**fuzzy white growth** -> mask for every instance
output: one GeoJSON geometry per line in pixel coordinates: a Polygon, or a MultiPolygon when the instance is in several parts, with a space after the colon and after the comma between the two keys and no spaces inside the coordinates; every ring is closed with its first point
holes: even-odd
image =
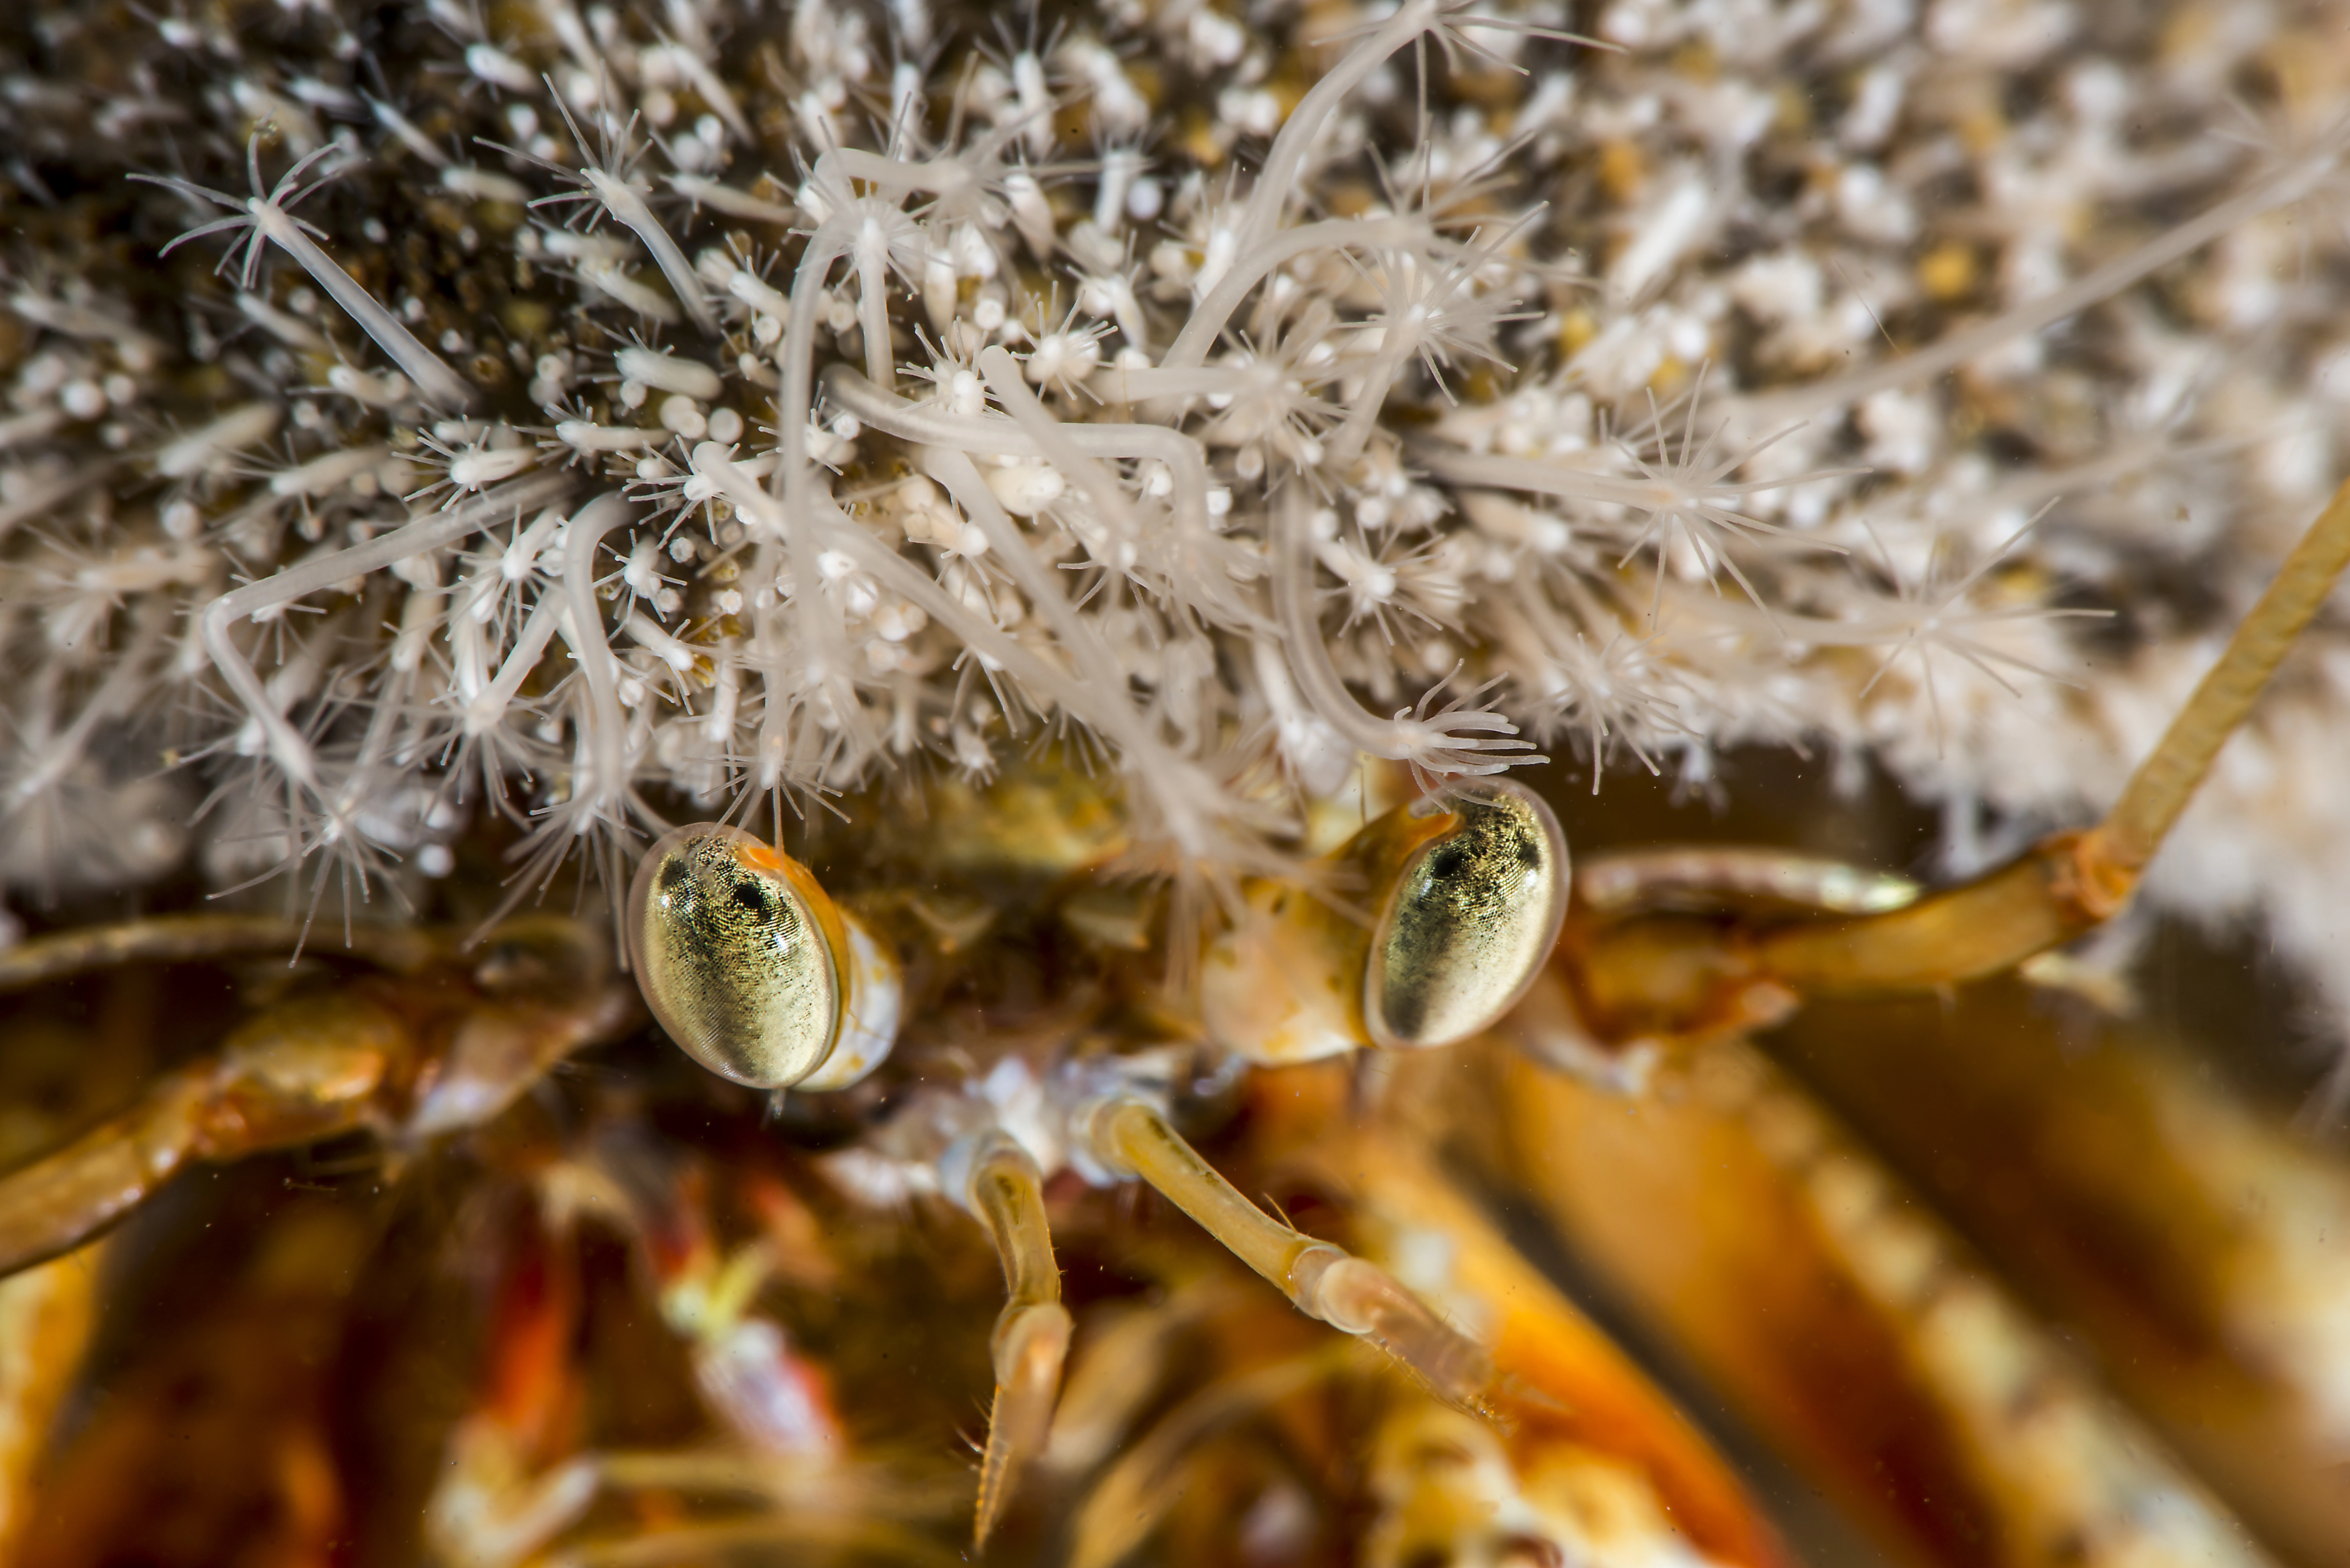
{"type": "Polygon", "coordinates": [[[643,317],[665,324],[674,324],[681,318],[677,306],[658,292],[636,281],[619,263],[598,256],[588,256],[577,264],[579,279],[643,317]]]}
{"type": "Polygon", "coordinates": [[[235,453],[267,439],[277,429],[282,414],[274,403],[250,403],[234,410],[159,448],[151,461],[156,472],[169,479],[189,479],[217,471],[235,453]]]}
{"type": "Polygon", "coordinates": [[[113,346],[127,368],[144,371],[161,362],[165,351],[162,342],[116,313],[20,287],[10,295],[8,302],[12,313],[36,327],[86,340],[102,340],[113,346]]]}
{"type": "Polygon", "coordinates": [[[693,324],[706,335],[717,332],[717,323],[702,294],[700,284],[682,253],[656,219],[644,200],[644,190],[593,165],[584,167],[579,173],[614,218],[638,234],[647,246],[693,324]]]}
{"type": "Polygon", "coordinates": [[[631,753],[635,728],[621,713],[621,667],[610,651],[597,587],[595,556],[606,536],[632,521],[624,498],[608,493],[590,501],[572,517],[565,532],[565,579],[556,622],[575,657],[585,689],[571,786],[567,797],[543,809],[531,862],[541,884],[581,844],[600,844],[601,853],[588,851],[609,886],[621,885],[619,857],[636,822],[663,826],[636,795],[631,753]]]}
{"type": "Polygon", "coordinates": [[[790,206],[741,191],[706,176],[685,172],[674,172],[663,177],[673,191],[693,202],[733,217],[769,223],[786,228],[798,221],[798,213],[790,206]]]}
{"type": "Polygon", "coordinates": [[[327,494],[340,488],[357,475],[375,469],[390,455],[387,449],[378,446],[363,446],[326,452],[293,468],[272,473],[265,485],[271,495],[290,500],[327,494]]]}
{"type": "Polygon", "coordinates": [[[2350,119],[2344,120],[2299,157],[2285,159],[2238,192],[2061,287],[1966,330],[1957,332],[1919,351],[1811,387],[1749,398],[1739,410],[1751,423],[1798,421],[1854,403],[1882,390],[1920,383],[2094,305],[2270,211],[2303,200],[2338,171],[2350,141],[2350,119]]]}
{"type": "Polygon", "coordinates": [[[456,492],[475,492],[523,473],[535,464],[536,453],[519,447],[505,449],[467,449],[452,454],[448,468],[450,483],[456,492]]]}
{"type": "Polygon", "coordinates": [[[663,438],[663,431],[624,426],[600,426],[586,421],[571,420],[559,421],[553,429],[556,442],[578,453],[611,453],[639,451],[659,443],[663,438]]]}
{"type": "MultiPolygon", "coordinates": [[[[578,186],[577,192],[537,199],[531,205],[591,201],[645,244],[693,326],[704,335],[715,335],[719,328],[691,265],[645,202],[650,188],[633,180],[630,171],[635,161],[628,147],[627,131],[613,135],[608,128],[600,159],[585,159],[576,170],[549,166],[578,186]]],[[[567,104],[558,98],[557,107],[584,151],[586,140],[567,104]]],[[[617,273],[608,273],[598,285],[610,293],[617,273]]],[[[659,315],[639,306],[639,314],[659,315]]]]}
{"type": "Polygon", "coordinates": [[[238,310],[291,348],[308,353],[325,353],[330,350],[330,343],[322,332],[252,294],[239,293],[235,301],[238,310]]]}
{"type": "Polygon", "coordinates": [[[348,579],[454,543],[523,509],[545,504],[567,487],[567,482],[550,474],[522,482],[505,491],[482,495],[451,511],[421,518],[369,542],[290,567],[270,577],[220,596],[204,607],[199,623],[205,650],[265,736],[272,760],[297,784],[314,788],[318,781],[317,760],[310,744],[286,720],[229,635],[232,625],[242,618],[260,618],[264,613],[348,579]]]}
{"type": "Polygon", "coordinates": [[[519,94],[529,93],[537,83],[529,70],[512,57],[486,41],[470,43],[463,52],[464,66],[485,83],[519,94]]]}
{"type": "Polygon", "coordinates": [[[1484,774],[1502,772],[1531,747],[1504,716],[1486,711],[1449,707],[1431,717],[1426,711],[1434,691],[1414,710],[1405,708],[1385,721],[1363,711],[1347,691],[1328,655],[1317,607],[1311,602],[1312,572],[1308,512],[1303,497],[1293,492],[1284,503],[1276,523],[1281,553],[1275,575],[1281,622],[1292,670],[1315,715],[1355,748],[1374,756],[1405,762],[1422,773],[1484,774]]]}
{"type": "Polygon", "coordinates": [[[698,51],[679,44],[671,44],[647,56],[668,65],[692,84],[697,92],[738,139],[747,143],[756,140],[754,130],[732,92],[698,51]]]}
{"type": "Polygon", "coordinates": [[[0,498],[0,539],[4,539],[26,521],[44,515],[108,478],[111,463],[100,462],[20,481],[13,497],[0,498]]]}
{"type": "Polygon", "coordinates": [[[507,176],[465,165],[450,164],[442,169],[439,182],[443,190],[469,201],[494,202],[513,205],[522,205],[530,196],[529,188],[518,181],[507,176]]]}
{"type": "Polygon", "coordinates": [[[709,402],[718,398],[723,388],[718,374],[705,365],[670,353],[636,347],[620,349],[614,356],[615,364],[622,379],[709,402]]]}
{"type": "MultiPolygon", "coordinates": [[[[2342,106],[2309,84],[2281,86],[2267,148],[2244,151],[2224,92],[2275,34],[2250,21],[2192,69],[2130,21],[2093,61],[1966,53],[1976,8],[1884,9],[1865,46],[1825,13],[1627,1],[1598,16],[1621,55],[1572,47],[1511,1],[1416,0],[1353,14],[1080,5],[1059,38],[975,52],[910,6],[627,1],[501,9],[494,38],[455,4],[415,65],[380,81],[292,33],[166,26],[233,66],[212,98],[165,84],[173,132],[60,130],[96,192],[130,165],[213,157],[166,189],[224,213],[234,287],[11,263],[0,481],[0,633],[16,669],[45,672],[3,702],[41,801],[167,747],[215,803],[195,843],[224,883],[317,851],[411,853],[421,817],[363,803],[428,798],[458,819],[479,800],[534,825],[530,887],[577,851],[609,859],[671,797],[715,815],[750,792],[840,794],[933,765],[984,780],[1045,736],[1118,777],[1152,868],[1274,865],[1305,841],[1263,761],[1311,794],[1339,786],[1358,753],[1445,775],[1571,748],[1577,767],[1624,756],[1708,786],[1720,748],[1800,743],[1881,763],[1960,823],[1986,811],[2052,822],[2095,805],[2148,744],[2206,646],[2330,487],[2350,416],[2338,231],[2342,106]],[[1789,93],[1850,105],[1835,123],[1788,124],[1789,93]],[[2090,668],[2078,608],[2120,607],[2090,668]],[[2011,105],[1998,124],[1951,123],[1951,103],[2011,105]],[[328,298],[390,358],[363,364],[328,298]],[[1466,50],[1480,85],[1420,67],[1466,50]],[[511,227],[515,202],[579,220],[511,227]],[[248,197],[215,186],[242,145],[248,197]]],[[[2288,950],[2323,959],[2350,864],[2350,815],[2287,757],[2334,755],[2338,631],[2318,628],[2292,737],[2245,736],[2149,889],[2203,910],[2267,904],[2288,950]]]]}
{"type": "Polygon", "coordinates": [[[346,365],[337,365],[328,370],[328,382],[330,389],[342,393],[372,409],[390,410],[398,408],[410,400],[413,389],[404,377],[395,372],[380,376],[369,374],[346,365]]]}
{"type": "Polygon", "coordinates": [[[331,144],[309,154],[265,192],[259,170],[257,140],[246,150],[251,196],[243,200],[182,180],[139,176],[195,199],[242,210],[242,215],[203,224],[174,239],[166,250],[217,232],[250,229],[242,282],[248,293],[253,286],[263,242],[274,244],[294,259],[403,370],[430,401],[452,410],[465,409],[474,401],[474,389],[436,355],[417,341],[400,321],[318,247],[311,236],[320,232],[292,215],[289,209],[334,176],[331,172],[305,188],[300,180],[317,161],[339,150],[331,144]]]}

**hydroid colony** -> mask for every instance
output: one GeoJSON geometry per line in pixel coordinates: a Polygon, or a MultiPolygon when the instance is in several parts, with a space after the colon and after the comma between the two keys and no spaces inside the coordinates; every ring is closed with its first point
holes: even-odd
{"type": "MultiPolygon", "coordinates": [[[[395,899],[451,868],[450,842],[486,812],[525,827],[518,893],[580,855],[610,873],[660,817],[952,772],[983,778],[1047,735],[1076,741],[1118,774],[1146,870],[1263,868],[1291,850],[1297,798],[1339,788],[1359,752],[1438,775],[1502,769],[1535,749],[1645,762],[1701,785],[1723,747],[1792,744],[1882,763],[1947,814],[1952,858],[1976,859],[1978,823],[2045,824],[2109,797],[2330,484],[2344,391],[2337,163],[2344,52],[2325,8],[2191,3],[2124,18],[2055,3],[1272,5],[1115,3],[985,23],[924,5],[442,4],[356,11],[331,5],[48,7],[9,24],[0,628],[8,656],[4,868],[16,900],[143,883],[193,858],[218,888],[269,877],[395,899]]],[[[2322,626],[2152,877],[2155,899],[2208,916],[2259,905],[2282,946],[2317,967],[2348,876],[2338,633],[2322,626]]]]}
{"type": "MultiPolygon", "coordinates": [[[[1113,785],[1054,797],[1079,815],[1117,796],[1125,871],[1171,877],[1202,917],[1240,908],[1238,877],[1302,862],[1313,802],[1349,788],[1363,753],[1440,779],[1563,753],[1590,769],[1641,762],[1703,789],[1729,747],[1805,747],[1855,781],[1871,759],[1944,812],[1952,871],[2109,802],[2333,483],[2340,412],[2343,36],[2330,12],[2219,4],[2118,17],[2050,4],[1785,5],[1073,5],[1001,19],[895,6],[536,4],[49,8],[7,23],[0,148],[10,224],[0,330],[0,642],[8,662],[0,873],[27,911],[181,877],[306,909],[478,916],[583,869],[614,890],[667,821],[834,810],[900,859],[946,822],[942,778],[985,779],[1055,747],[1113,785]],[[476,851],[511,844],[503,890],[476,851]]],[[[852,1251],[892,1228],[873,1217],[1000,1160],[1031,1200],[988,1216],[1031,1243],[1004,1319],[1055,1373],[1072,1328],[1042,1224],[1041,1171],[1111,1149],[1207,1168],[1140,1100],[1057,1127],[1111,1087],[1171,1102],[1172,1054],[1093,1056],[1055,1034],[1062,1075],[907,1072],[837,1113],[863,1122],[824,1169],[868,1217],[831,1240],[852,1251]]],[[[2322,621],[2214,777],[2148,891],[2198,916],[2258,909],[2323,982],[2342,875],[2340,629],[2322,621]]],[[[714,1237],[681,1148],[588,1147],[650,1122],[632,1088],[609,1085],[566,1163],[512,1141],[543,1211],[473,1252],[521,1282],[594,1205],[636,1237],[712,1409],[779,1444],[836,1442],[743,1370],[796,1367],[714,1237]],[[650,1208],[588,1181],[599,1160],[677,1177],[650,1208]]],[[[450,1437],[425,1529],[453,1561],[526,1556],[588,1505],[546,1388],[513,1433],[500,1393],[450,1437]],[[466,1512],[505,1481],[554,1501],[534,1536],[466,1512]]],[[[2329,1260],[2287,1248],[2251,1289],[2324,1442],[2343,1429],[2329,1260]]],[[[1290,1293],[1328,1322],[1422,1327],[1418,1370],[1486,1353],[1399,1290],[1379,1314],[1331,1308],[1316,1281],[1394,1281],[1279,1226],[1324,1268],[1290,1293]]],[[[2078,1511],[2124,1551],[2143,1527],[2195,1551],[2218,1515],[2145,1513],[2170,1485],[2128,1467],[2078,1511]]],[[[986,1532],[1050,1402],[1003,1400],[1002,1345],[977,1527],[986,1532]]],[[[504,1107],[458,1073],[382,1131],[397,1151],[504,1107]]],[[[488,1361],[508,1394],[565,1332],[556,1292],[488,1361]]],[[[800,1149],[760,1128],[723,1184],[773,1205],[800,1149]]],[[[617,1023],[585,981],[560,995],[561,1048],[617,1023]]],[[[2018,1397],[1986,1429],[2003,1456],[2051,1409],[2018,1397]]],[[[841,1483],[835,1505],[896,1520],[911,1507],[841,1483]]],[[[941,1290],[928,1286],[865,1315],[894,1331],[941,1290]]],[[[433,994],[480,1002],[496,959],[433,994]]],[[[777,1267],[828,1259],[808,1220],[777,1267]]],[[[1102,1234],[1064,1194],[1073,1248],[1102,1234]]],[[[1432,1170],[1381,1200],[1428,1201],[1432,1170]]],[[[1627,1158],[1605,1198],[1631,1212],[1627,1158]]]]}

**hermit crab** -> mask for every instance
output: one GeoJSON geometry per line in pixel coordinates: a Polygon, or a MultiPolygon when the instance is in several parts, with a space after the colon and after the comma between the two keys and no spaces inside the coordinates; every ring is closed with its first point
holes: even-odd
{"type": "MultiPolygon", "coordinates": [[[[993,1241],[1006,1281],[978,1489],[976,1540],[983,1546],[1022,1478],[1088,1418],[1117,1422],[1134,1366],[1081,1367],[1058,1413],[1074,1324],[1055,1258],[1046,1181],[1065,1170],[1096,1189],[1141,1180],[1311,1317],[1374,1345],[1404,1372],[1372,1447],[1373,1556],[1471,1552],[1482,1531],[1600,1557],[1663,1547],[1721,1561],[1774,1562],[1780,1547],[1722,1468],[1471,1211],[1447,1213],[1440,1308],[1384,1268],[1421,1212],[1463,1202],[1405,1138],[1414,1116],[1321,1114],[1304,1171],[1336,1170],[1369,1259],[1253,1204],[1173,1125],[1213,1082],[1377,1049],[1423,1061],[1498,1026],[1550,1075],[1578,1068],[1595,1081],[1693,1068],[1778,1164],[1832,1164],[1832,1139],[1740,1042],[1806,996],[1939,988],[2015,966],[2109,919],[2350,556],[2350,486],[2311,529],[2108,815],[1969,883],[1929,893],[1769,850],[1620,853],[1574,880],[1558,824],[1541,798],[1510,781],[1461,783],[1378,813],[1325,857],[1319,877],[1251,881],[1185,988],[1137,962],[1165,933],[1139,909],[1076,911],[1087,863],[1026,857],[1038,900],[957,909],[959,867],[933,865],[930,886],[845,909],[804,866],[737,826],[674,828],[641,857],[624,911],[629,961],[652,1017],[703,1068],[749,1088],[847,1099],[909,1049],[893,1096],[864,1102],[870,1129],[821,1161],[867,1202],[926,1191],[967,1209],[993,1241]],[[1043,993],[987,977],[996,924],[1053,982],[1043,993]],[[1606,1468],[1621,1494],[1602,1504],[1551,1470],[1606,1468]],[[1593,1442],[1591,1400],[1627,1401],[1632,1425],[1593,1442]]],[[[807,1272],[837,1287],[837,1262],[782,1251],[811,1241],[806,1203],[773,1176],[748,1183],[767,1233],[722,1257],[707,1188],[741,1171],[684,1173],[592,1133],[536,1161],[544,1249],[593,1215],[641,1244],[698,1386],[741,1452],[573,1456],[538,1469],[571,1324],[548,1260],[509,1264],[488,1397],[460,1426],[426,1513],[439,1550],[456,1562],[520,1562],[564,1537],[606,1491],[729,1492],[764,1506],[565,1552],[582,1561],[639,1561],[814,1538],[888,1554],[938,1552],[908,1526],[957,1490],[941,1474],[844,1455],[817,1377],[752,1305],[769,1277],[807,1272]]],[[[548,1066],[631,1025],[633,1008],[584,927],[493,927],[469,970],[423,934],[372,933],[351,957],[387,974],[257,1015],[223,1050],[147,1087],[133,1109],[0,1182],[0,1263],[17,1269],[78,1245],[185,1168],[372,1127],[391,1151],[498,1119],[548,1066]]],[[[1950,1341],[1920,1376],[2009,1486],[1992,1522],[2023,1552],[2057,1540],[2094,1560],[2240,1553],[2225,1522],[2083,1397],[1927,1221],[1851,1215],[1845,1257],[1896,1333],[1950,1341]],[[2088,1470],[2085,1484],[2023,1473],[2000,1443],[2088,1470]]],[[[25,944],[0,978],[20,987],[108,962],[211,960],[292,940],[276,922],[190,916],[25,944]]],[[[1139,1450],[1098,1480],[1071,1526],[1078,1562],[1120,1560],[1183,1489],[1139,1450]]],[[[1326,1349],[1299,1349],[1226,1389],[1226,1402],[1274,1404],[1341,1373],[1326,1349]]],[[[1263,1314],[1194,1281],[1124,1326],[1157,1337],[1192,1314],[1263,1314]]],[[[1580,1217],[1608,1173],[1586,1168],[1555,1201],[1580,1217]]],[[[1003,794],[1089,787],[1044,770],[994,786],[1003,794]]],[[[1184,1408],[1164,1420],[1192,1441],[1233,1412],[1184,1408]]],[[[1548,1137],[1578,1114],[1527,1090],[1548,1137]]]]}
{"type": "Polygon", "coordinates": [[[2338,576],[2350,553],[2350,283],[2341,224],[2350,64],[2327,6],[1662,0],[1041,0],[1003,15],[923,0],[34,4],[0,28],[0,1559],[41,1563],[650,1564],[746,1561],[1710,1565],[1893,1561],[1932,1568],[2333,1561],[2350,1531],[2337,1471],[2350,1432],[2350,1175],[2324,1129],[2350,1074],[2284,1061],[2273,1016],[2172,970],[2181,919],[2258,931],[2323,1023],[2350,874],[2338,576]]]}

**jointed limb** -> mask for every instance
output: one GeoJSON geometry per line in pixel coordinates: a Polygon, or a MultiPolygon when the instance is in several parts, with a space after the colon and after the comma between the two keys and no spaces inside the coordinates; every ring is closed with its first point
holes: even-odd
{"type": "Polygon", "coordinates": [[[192,1159],[226,1159],[348,1131],[372,1119],[377,1094],[412,1061],[417,1046],[407,1025],[379,1002],[347,994],[291,1003],[240,1031],[222,1055],[174,1072],[152,1085],[133,1107],[0,1183],[0,1275],[68,1251],[142,1202],[192,1159]]]}
{"type": "Polygon", "coordinates": [[[1748,904],[1844,915],[1873,914],[1908,907],[1923,890],[1907,877],[1854,867],[1830,858],[1775,849],[1725,846],[1615,850],[1578,856],[1574,882],[1575,898],[1586,909],[1610,916],[1627,916],[1661,908],[1733,909],[1748,904]]]}
{"type": "MultiPolygon", "coordinates": [[[[24,989],[92,970],[135,962],[178,963],[250,955],[291,952],[300,946],[305,921],[274,917],[197,914],[157,917],[111,925],[77,929],[29,940],[0,952],[0,993],[24,989]]],[[[405,971],[421,967],[435,953],[431,939],[411,929],[355,923],[348,950],[333,950],[390,970],[405,971]]]]}
{"type": "Polygon", "coordinates": [[[968,1188],[972,1204],[987,1224],[1005,1272],[1008,1298],[993,1334],[995,1392],[983,1459],[973,1544],[983,1548],[1018,1479],[1020,1468],[1041,1451],[1047,1435],[1074,1322],[1060,1300],[1060,1281],[1043,1202],[1042,1177],[1035,1162],[1010,1137],[998,1133],[990,1137],[976,1157],[968,1188]]]}
{"type": "Polygon", "coordinates": [[[1606,1031],[1694,1034],[1752,1020],[1749,1003],[1762,990],[1797,994],[1876,992],[1932,988],[2002,971],[2098,926],[2119,910],[2217,757],[2350,563],[2350,483],[2345,483],[2305,534],[2154,751],[2139,766],[2105,819],[2087,830],[2054,834],[2010,864],[1964,884],[1876,913],[1804,919],[1770,926],[1669,915],[1608,919],[1606,910],[1589,909],[1569,940],[1569,964],[1596,1025],[1606,1031]]]}
{"type": "Polygon", "coordinates": [[[1251,1203],[1174,1130],[1160,1113],[1137,1099],[1107,1101],[1092,1113],[1089,1132],[1096,1153],[1114,1167],[1130,1171],[1167,1197],[1242,1261],[1284,1293],[1300,1310],[1346,1333],[1361,1336],[1393,1356],[1441,1397],[1471,1409],[1484,1409],[1492,1368],[1486,1350],[1446,1324],[1384,1270],[1273,1219],[1251,1203]]]}
{"type": "Polygon", "coordinates": [[[2103,922],[2123,905],[2230,736],[2236,732],[2350,561],[2350,483],[2345,483],[2301,540],[2151,754],[2140,764],[2104,820],[2085,833],[2054,835],[2009,867],[1895,912],[1825,927],[1792,929],[1763,942],[1763,963],[1773,976],[1805,990],[1895,989],[1967,979],[2003,970],[2103,922]]]}
{"type": "MultiPolygon", "coordinates": [[[[68,1250],[125,1216],[192,1161],[224,1161],[369,1128],[416,1141],[489,1121],[557,1060],[592,1040],[615,1036],[637,1019],[632,988],[608,982],[608,958],[567,921],[519,921],[493,934],[488,950],[464,970],[430,971],[430,960],[450,950],[445,938],[361,927],[360,954],[407,973],[398,980],[361,979],[324,995],[296,997],[251,1018],[220,1049],[153,1082],[132,1106],[35,1163],[0,1178],[0,1276],[68,1250]]],[[[0,960],[0,990],[21,987],[113,961],[172,961],[291,949],[297,923],[233,917],[178,917],[31,942],[0,960]]]]}

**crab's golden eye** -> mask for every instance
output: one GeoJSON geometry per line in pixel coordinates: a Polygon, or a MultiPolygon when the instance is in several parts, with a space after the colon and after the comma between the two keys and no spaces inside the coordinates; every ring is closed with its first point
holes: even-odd
{"type": "Polygon", "coordinates": [[[1523,995],[1557,938],[1567,903],[1567,854],[1563,836],[1548,805],[1520,784],[1498,780],[1459,786],[1420,810],[1451,815],[1458,826],[1416,847],[1400,867],[1372,935],[1363,992],[1364,1023],[1380,1046],[1411,1048],[1451,1044],[1491,1025],[1523,995]]]}
{"type": "Polygon", "coordinates": [[[713,823],[678,827],[656,843],[636,872],[629,896],[628,932],[639,987],[653,1015],[679,1045],[710,1070],[743,1084],[769,1089],[800,1084],[825,1065],[842,1032],[847,940],[838,913],[806,870],[742,829],[713,823]]]}
{"type": "Polygon", "coordinates": [[[1385,813],[1364,826],[1327,858],[1328,884],[1360,900],[1350,909],[1300,883],[1270,877],[1249,883],[1241,917],[1210,944],[1200,978],[1201,1018],[1210,1037],[1253,1061],[1274,1065],[1300,1062],[1366,1046],[1410,1049],[1452,1044],[1495,1023],[1531,987],[1557,939],[1568,899],[1566,844],[1548,806],[1520,784],[1493,779],[1456,785],[1440,796],[1385,813]]]}

